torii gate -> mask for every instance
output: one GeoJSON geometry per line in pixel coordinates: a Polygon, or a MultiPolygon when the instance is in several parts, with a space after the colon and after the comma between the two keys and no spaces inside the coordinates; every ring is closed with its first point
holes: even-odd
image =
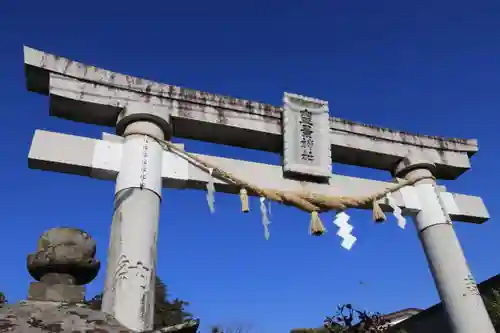
{"type": "MultiPolygon", "coordinates": [[[[29,154],[30,168],[82,175],[100,179],[116,180],[115,205],[108,256],[103,311],[112,314],[123,324],[133,330],[142,331],[152,329],[158,219],[162,187],[201,189],[214,184],[217,191],[237,194],[241,188],[215,178],[177,155],[162,149],[159,141],[174,136],[274,152],[284,154],[283,167],[203,155],[196,156],[260,187],[287,190],[300,190],[330,196],[360,196],[380,191],[394,183],[390,183],[331,174],[331,162],[338,162],[390,171],[397,181],[434,177],[438,179],[455,179],[470,168],[469,157],[478,151],[476,140],[449,139],[410,134],[329,117],[327,102],[285,93],[284,108],[167,85],[104,70],[30,48],[24,47],[27,90],[49,95],[51,115],[75,121],[115,127],[117,135],[103,134],[102,140],[36,130],[29,154]]],[[[399,211],[413,218],[441,299],[454,333],[495,333],[450,220],[481,224],[490,218],[481,198],[448,192],[432,179],[423,179],[377,201],[383,211],[399,211]]],[[[355,240],[344,220],[339,233],[348,248],[355,240]]]]}

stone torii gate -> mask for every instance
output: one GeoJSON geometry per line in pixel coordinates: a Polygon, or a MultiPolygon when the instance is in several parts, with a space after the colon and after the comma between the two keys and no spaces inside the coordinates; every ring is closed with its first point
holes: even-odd
{"type": "Polygon", "coordinates": [[[27,90],[50,96],[50,115],[80,122],[116,127],[117,136],[104,133],[101,140],[39,130],[35,132],[29,155],[30,168],[81,175],[107,180],[116,180],[115,203],[107,265],[103,311],[111,314],[131,330],[142,331],[151,329],[153,315],[157,233],[162,187],[204,189],[213,182],[217,191],[237,194],[241,188],[230,183],[217,179],[172,152],[163,150],[158,140],[168,140],[173,136],[267,151],[283,154],[283,167],[211,156],[194,155],[259,187],[285,190],[302,191],[332,196],[360,196],[380,191],[400,181],[429,177],[377,201],[383,210],[389,212],[401,209],[403,214],[413,218],[441,299],[454,333],[495,333],[450,221],[482,224],[490,217],[480,197],[447,192],[432,179],[455,179],[470,168],[469,158],[478,150],[477,141],[415,135],[329,117],[327,102],[286,93],[283,108],[252,101],[221,96],[154,82],[105,70],[26,47],[24,53],[27,90]],[[396,182],[384,182],[331,174],[331,162],[342,163],[390,171],[396,182]]]}

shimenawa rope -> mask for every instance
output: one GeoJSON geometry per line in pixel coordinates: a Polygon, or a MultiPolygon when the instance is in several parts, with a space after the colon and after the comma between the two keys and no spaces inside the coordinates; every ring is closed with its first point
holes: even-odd
{"type": "Polygon", "coordinates": [[[311,235],[318,236],[323,234],[326,230],[319,216],[319,212],[324,212],[332,210],[343,211],[349,208],[359,208],[372,204],[373,220],[377,222],[382,222],[387,219],[378,202],[382,198],[388,194],[395,192],[404,187],[413,185],[418,182],[425,179],[436,179],[431,176],[424,176],[402,182],[377,193],[371,195],[359,197],[335,196],[330,196],[302,191],[285,191],[274,189],[261,188],[248,182],[209,163],[190,153],[179,148],[169,141],[158,139],[146,133],[136,132],[130,132],[123,136],[136,135],[145,135],[157,141],[163,149],[174,153],[202,170],[223,181],[239,186],[243,212],[248,212],[248,191],[257,195],[286,205],[293,206],[307,212],[311,213],[310,231],[311,235]]]}

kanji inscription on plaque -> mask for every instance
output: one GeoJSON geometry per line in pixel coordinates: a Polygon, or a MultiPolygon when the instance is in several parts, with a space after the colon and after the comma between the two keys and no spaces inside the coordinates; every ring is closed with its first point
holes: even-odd
{"type": "Polygon", "coordinates": [[[294,173],[319,177],[330,177],[331,173],[331,156],[329,136],[329,125],[328,102],[304,96],[289,93],[285,93],[283,101],[284,102],[283,115],[283,138],[284,142],[283,161],[283,168],[285,173],[294,173]]]}

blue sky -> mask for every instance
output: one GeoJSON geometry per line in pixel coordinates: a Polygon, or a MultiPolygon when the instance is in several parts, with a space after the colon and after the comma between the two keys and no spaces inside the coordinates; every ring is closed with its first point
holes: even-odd
{"type": "MultiPolygon", "coordinates": [[[[196,89],[257,100],[279,105],[285,90],[328,100],[332,116],[423,134],[479,139],[480,151],[472,160],[473,169],[456,181],[446,183],[451,191],[483,196],[493,218],[484,225],[455,224],[456,230],[477,281],[499,273],[498,183],[500,166],[498,147],[500,88],[500,1],[442,1],[284,0],[242,2],[228,1],[151,1],[147,2],[87,1],[73,4],[67,1],[4,1],[0,2],[0,86],[2,125],[0,129],[3,180],[0,219],[2,241],[0,287],[13,301],[25,298],[30,278],[25,269],[25,256],[35,249],[37,238],[48,228],[65,225],[83,228],[98,241],[98,258],[105,260],[112,209],[113,183],[28,169],[27,156],[35,128],[93,137],[114,129],[50,118],[47,97],[27,92],[24,83],[22,44],[106,69],[196,89]]],[[[414,228],[400,231],[393,220],[383,225],[373,225],[369,212],[350,211],[358,242],[351,251],[342,250],[329,214],[322,217],[331,232],[319,239],[307,234],[308,216],[294,209],[274,205],[270,240],[265,242],[258,212],[241,215],[237,196],[216,194],[216,215],[210,214],[202,191],[165,190],[161,211],[158,271],[173,295],[193,302],[190,310],[201,318],[203,330],[215,323],[252,325],[258,333],[285,332],[294,327],[320,326],[325,315],[332,314],[339,303],[350,302],[367,310],[388,312],[407,307],[427,307],[439,300],[414,228]]],[[[189,151],[278,164],[278,155],[184,140],[189,151]]],[[[335,164],[336,173],[390,180],[389,173],[335,164]]],[[[102,290],[104,269],[87,290],[90,296],[102,290]]]]}

